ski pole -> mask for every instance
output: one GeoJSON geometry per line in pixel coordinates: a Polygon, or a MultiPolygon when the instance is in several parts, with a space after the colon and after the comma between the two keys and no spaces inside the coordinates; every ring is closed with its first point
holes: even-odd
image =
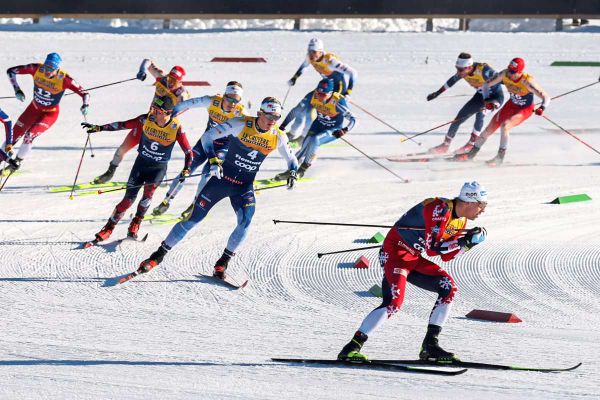
{"type": "MultiPolygon", "coordinates": [[[[280,220],[273,220],[274,224],[280,223],[297,224],[317,225],[338,226],[361,227],[389,228],[393,228],[393,225],[364,224],[348,223],[329,222],[309,221],[302,221],[280,220]]],[[[402,226],[398,226],[397,229],[403,230],[424,231],[426,228],[418,227],[402,226]]],[[[469,231],[469,229],[458,229],[454,231],[469,231]]]]}
{"type": "Polygon", "coordinates": [[[599,151],[578,137],[561,126],[550,119],[546,116],[542,114],[542,117],[552,124],[559,128],[561,130],[592,150],[600,155],[600,151],[599,151]]]}
{"type": "Polygon", "coordinates": [[[76,174],[72,187],[69,199],[72,200],[74,199],[73,195],[78,177],[82,164],[84,156],[90,140],[90,133],[88,133],[87,136],[86,142],[83,148],[82,154],[80,159],[76,174]]]}
{"type": "Polygon", "coordinates": [[[271,186],[259,188],[254,189],[255,192],[272,189],[284,187],[287,187],[287,183],[284,183],[284,184],[273,186],[271,186]]]}
{"type": "MultiPolygon", "coordinates": [[[[134,188],[142,187],[148,184],[149,183],[143,183],[145,184],[141,184],[132,186],[128,186],[128,185],[117,188],[116,188],[105,190],[100,189],[97,191],[99,195],[100,194],[123,190],[134,188]]],[[[174,177],[176,178],[166,179],[161,181],[158,185],[176,180],[180,180],[183,178],[181,177],[174,177]]],[[[200,173],[202,174],[194,174],[186,176],[185,179],[193,177],[209,175],[211,174],[204,174],[200,173]]]]}
{"type": "Polygon", "coordinates": [[[282,109],[284,109],[284,106],[286,102],[288,96],[291,90],[291,86],[288,86],[288,89],[283,100],[282,105],[282,109]]]}
{"type": "MultiPolygon", "coordinates": [[[[110,83],[101,85],[98,86],[85,89],[82,90],[86,91],[90,91],[101,88],[119,84],[122,83],[138,79],[134,77],[134,78],[127,79],[110,83]]],[[[67,93],[65,96],[76,94],[75,92],[70,92],[72,93],[67,93]]]]}
{"type": "Polygon", "coordinates": [[[11,171],[5,179],[0,187],[0,191],[2,191],[8,180],[12,175],[12,174],[16,171],[12,170],[11,171]]]}
{"type": "Polygon", "coordinates": [[[373,246],[372,246],[357,248],[342,250],[330,252],[321,253],[317,253],[317,257],[320,258],[325,255],[337,254],[342,253],[358,251],[363,250],[378,248],[379,248],[383,245],[375,245],[373,246]]]}
{"type": "Polygon", "coordinates": [[[364,112],[368,115],[372,117],[398,133],[399,133],[404,136],[405,136],[406,140],[411,140],[416,143],[420,146],[423,144],[408,137],[408,135],[389,124],[380,118],[371,113],[367,110],[356,103],[352,101],[350,101],[351,104],[364,112]]]}
{"type": "MultiPolygon", "coordinates": [[[[400,138],[401,143],[405,141],[422,135],[430,132],[437,129],[450,124],[461,121],[471,116],[461,118],[457,118],[453,120],[422,132],[416,134],[407,138],[400,138]]],[[[558,95],[551,98],[551,100],[554,100],[572,93],[582,90],[586,88],[600,83],[600,77],[599,80],[595,82],[558,95]]],[[[479,110],[480,112],[483,108],[479,110]]]]}
{"type": "Polygon", "coordinates": [[[349,145],[369,159],[378,165],[398,178],[404,183],[408,183],[410,181],[409,180],[400,176],[374,159],[358,148],[343,137],[339,138],[349,145]]]}
{"type": "Polygon", "coordinates": [[[93,159],[95,156],[92,145],[91,141],[91,137],[89,141],[90,154],[91,153],[90,155],[93,159]]]}

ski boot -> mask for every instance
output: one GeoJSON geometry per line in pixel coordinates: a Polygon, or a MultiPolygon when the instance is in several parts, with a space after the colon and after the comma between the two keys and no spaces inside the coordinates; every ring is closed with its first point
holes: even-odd
{"type": "Polygon", "coordinates": [[[297,171],[297,179],[301,179],[304,175],[306,171],[310,166],[310,164],[308,164],[305,162],[303,162],[297,171]]]}
{"type": "Polygon", "coordinates": [[[225,249],[222,255],[216,263],[214,267],[213,277],[224,280],[226,276],[225,273],[229,262],[231,258],[235,254],[225,249]]]}
{"type": "Polygon", "coordinates": [[[157,216],[164,214],[168,209],[170,205],[169,201],[168,199],[164,199],[158,206],[153,209],[152,214],[152,215],[157,216]]]}
{"type": "Polygon", "coordinates": [[[17,157],[15,159],[11,159],[11,158],[7,159],[6,162],[8,164],[4,169],[3,167],[1,175],[3,176],[7,176],[12,173],[13,173],[19,169],[21,164],[22,159],[21,159],[17,157]]]}
{"type": "Polygon", "coordinates": [[[471,136],[468,142],[463,146],[459,148],[454,151],[454,154],[461,154],[470,152],[479,136],[474,133],[471,133],[471,136]]]}
{"type": "Polygon", "coordinates": [[[490,167],[496,167],[502,164],[506,151],[506,149],[499,149],[497,155],[493,158],[485,162],[490,167]]]}
{"type": "Polygon", "coordinates": [[[186,221],[189,219],[193,211],[194,205],[194,203],[192,203],[188,208],[181,213],[181,218],[186,221]]]}
{"type": "Polygon", "coordinates": [[[286,181],[289,177],[291,172],[292,171],[289,170],[285,171],[274,176],[276,177],[272,178],[276,181],[286,181]]]}
{"type": "Polygon", "coordinates": [[[448,151],[451,141],[445,139],[443,143],[437,146],[430,148],[428,151],[429,154],[444,154],[448,151]]]}
{"type": "Polygon", "coordinates": [[[456,161],[468,161],[474,158],[479,151],[481,149],[473,145],[469,152],[459,154],[455,154],[453,158],[456,161]]]}
{"type": "Polygon", "coordinates": [[[359,331],[357,331],[351,341],[345,345],[337,357],[338,360],[343,361],[355,362],[359,363],[368,361],[368,357],[360,352],[362,347],[368,338],[367,335],[359,331]]]}
{"type": "Polygon", "coordinates": [[[113,231],[116,224],[116,223],[111,220],[113,219],[109,219],[107,223],[104,226],[99,232],[95,234],[96,240],[96,242],[100,242],[105,240],[109,238],[111,235],[113,231]]]}
{"type": "Polygon", "coordinates": [[[162,262],[169,249],[167,249],[164,243],[154,252],[153,252],[149,258],[141,262],[139,267],[136,272],[139,274],[146,273],[153,269],[162,262]]]}
{"type": "Polygon", "coordinates": [[[95,184],[102,184],[107,182],[111,180],[116,170],[117,166],[110,163],[108,168],[107,171],[102,174],[94,179],[92,183],[95,184]]]}
{"type": "Polygon", "coordinates": [[[142,222],[143,218],[138,216],[135,216],[132,220],[129,226],[127,234],[127,237],[135,239],[137,239],[140,226],[141,222],[142,222]]]}
{"type": "Polygon", "coordinates": [[[441,331],[441,327],[436,325],[429,325],[427,333],[420,350],[419,357],[420,360],[441,363],[451,363],[459,360],[454,354],[443,349],[439,345],[438,336],[441,331]]]}

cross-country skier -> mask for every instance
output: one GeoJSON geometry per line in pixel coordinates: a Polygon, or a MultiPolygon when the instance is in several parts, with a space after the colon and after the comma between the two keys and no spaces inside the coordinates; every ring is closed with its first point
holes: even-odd
{"type": "MultiPolygon", "coordinates": [[[[14,169],[18,169],[18,164],[14,159],[10,158],[12,154],[12,146],[8,147],[5,145],[0,148],[0,162],[5,161],[13,165],[14,169]]],[[[4,127],[5,133],[6,138],[12,137],[12,122],[7,114],[0,108],[0,121],[4,127]]]]}
{"type": "MultiPolygon", "coordinates": [[[[154,85],[155,87],[154,99],[158,97],[166,96],[170,98],[171,102],[175,105],[189,98],[190,94],[183,85],[183,79],[186,73],[183,67],[179,66],[175,66],[167,73],[155,64],[155,62],[149,59],[144,59],[137,74],[136,78],[144,82],[148,71],[155,79],[154,85]]],[[[107,182],[111,180],[117,168],[123,159],[126,153],[139,144],[140,137],[135,135],[135,131],[130,131],[121,145],[117,148],[106,172],[97,177],[93,181],[94,184],[99,184],[107,182]]]]}
{"type": "Polygon", "coordinates": [[[499,148],[497,155],[486,163],[491,166],[502,164],[507,150],[510,130],[519,125],[530,117],[534,111],[534,95],[542,99],[542,104],[535,111],[536,115],[541,116],[550,102],[550,97],[538,84],[531,75],[524,72],[525,62],[522,58],[513,58],[505,70],[501,71],[498,76],[487,82],[484,86],[484,92],[498,83],[502,83],[510,94],[510,99],[493,117],[470,151],[462,155],[457,155],[456,159],[462,161],[473,159],[488,138],[500,127],[501,131],[501,136],[499,148]]]}
{"type": "Polygon", "coordinates": [[[503,93],[500,84],[493,85],[488,91],[488,96],[484,98],[483,93],[483,87],[485,83],[496,76],[496,72],[487,63],[474,62],[470,54],[466,53],[460,53],[457,59],[455,66],[457,72],[451,77],[447,81],[441,88],[427,96],[427,102],[436,98],[463,78],[476,92],[473,96],[459,111],[449,128],[443,143],[430,149],[429,152],[433,154],[441,154],[446,153],[461,124],[475,113],[475,120],[470,139],[466,144],[455,151],[456,154],[468,152],[473,146],[480,134],[482,129],[486,112],[492,111],[498,109],[502,104],[504,100],[503,93]]]}
{"type": "Polygon", "coordinates": [[[438,297],[430,314],[427,332],[420,351],[419,359],[435,361],[451,361],[455,358],[454,354],[441,348],[438,342],[438,337],[449,314],[457,287],[452,277],[437,264],[420,255],[425,252],[429,257],[440,255],[443,261],[448,261],[484,241],[486,237],[485,229],[477,227],[464,231],[468,220],[474,220],[484,211],[487,204],[487,192],[477,181],[464,184],[458,197],[454,199],[436,198],[427,199],[413,207],[401,217],[387,235],[379,254],[379,260],[385,272],[382,283],[383,303],[368,314],[350,342],[344,346],[338,356],[339,360],[364,361],[368,357],[359,352],[367,339],[378,327],[399,310],[403,302],[407,281],[422,289],[438,293],[438,297]],[[423,230],[409,230],[405,227],[424,228],[423,230]]]}
{"type": "MultiPolygon", "coordinates": [[[[335,54],[325,51],[323,43],[319,38],[314,38],[309,41],[308,48],[307,57],[293,76],[288,82],[288,86],[294,86],[297,80],[308,66],[312,65],[322,78],[330,78],[333,82],[333,91],[340,94],[345,97],[349,97],[352,92],[358,76],[357,71],[348,65],[342,62],[335,54]]],[[[291,132],[295,132],[294,141],[304,137],[310,125],[307,121],[312,120],[310,110],[310,98],[311,92],[304,97],[288,114],[286,118],[287,124],[293,120],[291,132]],[[299,129],[304,123],[304,131],[299,129]]]]}
{"type": "MultiPolygon", "coordinates": [[[[190,99],[177,104],[174,110],[174,117],[192,108],[206,108],[208,113],[208,121],[205,132],[217,125],[227,121],[232,118],[244,116],[244,106],[241,102],[243,94],[243,87],[238,81],[230,81],[225,88],[224,95],[217,94],[213,96],[204,96],[190,99]]],[[[164,199],[153,211],[153,215],[162,215],[167,211],[170,205],[170,201],[177,195],[183,186],[184,178],[179,176],[180,179],[174,179],[164,199]]],[[[193,148],[194,155],[194,159],[190,168],[190,173],[193,174],[199,166],[205,163],[207,156],[202,147],[202,139],[201,137],[193,148]]],[[[224,159],[225,154],[227,150],[228,138],[224,138],[219,141],[214,143],[214,151],[220,159],[224,159]]],[[[204,174],[199,181],[196,194],[200,192],[208,180],[208,176],[210,164],[205,164],[202,173],[204,174]]],[[[182,213],[182,217],[186,218],[193,207],[193,203],[182,213]]]]}
{"type": "Polygon", "coordinates": [[[89,100],[89,94],[65,71],[60,69],[61,57],[56,53],[49,53],[43,64],[35,63],[12,67],[7,70],[8,77],[14,89],[16,98],[23,103],[25,96],[17,81],[16,75],[24,74],[33,75],[33,100],[19,117],[15,123],[12,131],[7,130],[6,140],[3,146],[5,152],[10,153],[14,145],[23,137],[23,140],[15,159],[7,168],[10,172],[19,169],[22,162],[31,150],[33,140],[47,130],[54,124],[58,117],[60,109],[59,104],[66,89],[68,89],[78,94],[82,99],[83,103],[80,110],[84,116],[88,114],[89,100]]]}
{"type": "Polygon", "coordinates": [[[164,177],[174,144],[177,140],[185,155],[185,160],[182,175],[188,175],[193,156],[186,136],[179,121],[171,116],[173,108],[171,97],[163,96],[155,98],[148,114],[144,114],[130,120],[110,123],[105,125],[81,124],[89,133],[103,131],[112,131],[130,129],[135,132],[141,138],[138,147],[138,155],[131,170],[124,197],[117,205],[104,227],[96,235],[93,244],[106,240],[112,233],[114,228],[134,202],[141,188],[143,187],[143,195],[138,205],[136,214],[129,226],[127,236],[131,238],[136,238],[141,223],[146,212],[150,205],[155,190],[164,177]]]}
{"type": "Polygon", "coordinates": [[[282,108],[279,101],[271,96],[262,101],[257,117],[246,116],[232,119],[209,130],[203,135],[202,142],[205,151],[209,158],[211,178],[196,198],[193,211],[189,219],[176,224],[158,249],[147,259],[140,264],[137,273],[145,273],[160,264],[167,253],[178,243],[200,222],[204,219],[213,206],[223,199],[228,197],[237,216],[237,226],[231,234],[224,252],[214,266],[214,277],[225,279],[225,271],[231,258],[245,239],[255,211],[255,196],[253,186],[254,179],[261,165],[270,152],[277,149],[287,162],[290,169],[294,171],[286,182],[289,189],[294,187],[298,162],[288,144],[287,135],[277,127],[276,121],[281,117],[282,108]],[[229,149],[223,162],[215,155],[213,142],[229,136],[229,149]]]}
{"type": "MultiPolygon", "coordinates": [[[[316,111],[316,118],[311,125],[309,130],[300,150],[296,154],[296,158],[302,162],[298,170],[298,178],[302,177],[306,171],[312,164],[316,158],[317,149],[322,145],[340,138],[350,131],[356,125],[356,119],[352,114],[343,96],[338,93],[333,91],[334,81],[328,77],[319,82],[317,88],[306,96],[304,100],[309,104],[310,108],[316,111]],[[343,127],[344,120],[348,120],[348,125],[343,127]]],[[[282,180],[287,179],[291,171],[285,171],[275,176],[275,180],[282,180]]],[[[287,118],[281,125],[280,128],[285,129],[287,118]]]]}

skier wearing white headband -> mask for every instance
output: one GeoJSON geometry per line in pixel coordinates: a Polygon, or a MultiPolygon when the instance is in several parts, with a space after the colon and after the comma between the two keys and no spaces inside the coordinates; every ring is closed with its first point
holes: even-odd
{"type": "MultiPolygon", "coordinates": [[[[244,116],[244,105],[241,103],[243,94],[243,89],[242,84],[236,81],[229,81],[226,86],[223,95],[219,94],[211,96],[208,95],[189,99],[178,104],[174,110],[174,117],[190,109],[197,108],[206,108],[208,113],[208,120],[205,132],[211,128],[232,118],[244,116]]],[[[170,206],[171,201],[175,198],[183,186],[186,177],[180,176],[179,179],[173,180],[169,189],[166,194],[164,200],[152,211],[155,216],[164,214],[170,206]]],[[[190,174],[194,173],[200,165],[204,164],[207,159],[207,157],[203,150],[200,138],[193,149],[194,159],[190,169],[190,174]]],[[[227,149],[228,139],[223,139],[215,144],[215,152],[220,159],[224,159],[227,149]]],[[[206,164],[202,171],[204,175],[200,179],[196,192],[197,194],[202,190],[208,179],[209,164],[206,164]]],[[[182,218],[186,218],[192,210],[193,203],[181,214],[182,218]]]]}
{"type": "Polygon", "coordinates": [[[502,104],[504,99],[502,90],[499,84],[491,87],[489,92],[484,97],[483,86],[486,81],[494,77],[496,73],[492,67],[485,63],[474,62],[470,54],[466,53],[460,53],[455,63],[456,73],[451,77],[447,81],[441,88],[427,96],[427,101],[431,101],[462,79],[477,91],[470,100],[465,103],[456,116],[449,128],[443,143],[430,149],[428,153],[435,154],[443,154],[447,152],[453,139],[462,123],[475,114],[475,120],[470,139],[466,144],[455,151],[455,154],[465,153],[471,150],[475,142],[478,138],[483,128],[485,113],[489,111],[493,111],[499,108],[502,104]]]}

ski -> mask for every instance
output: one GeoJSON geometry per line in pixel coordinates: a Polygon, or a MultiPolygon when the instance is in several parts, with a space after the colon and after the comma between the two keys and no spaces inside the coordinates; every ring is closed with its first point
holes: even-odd
{"type": "Polygon", "coordinates": [[[91,241],[86,242],[83,244],[83,248],[86,249],[90,248],[98,244],[99,242],[99,240],[97,238],[91,241]]]}
{"type": "Polygon", "coordinates": [[[147,215],[144,217],[144,221],[150,221],[151,224],[161,225],[162,224],[174,224],[183,220],[183,218],[181,215],[169,214],[162,214],[160,215],[147,215]]]}
{"type": "Polygon", "coordinates": [[[583,364],[579,363],[574,366],[563,368],[526,367],[510,365],[497,364],[465,361],[456,361],[448,363],[422,360],[403,360],[399,359],[393,360],[388,360],[380,359],[378,360],[372,360],[372,362],[378,362],[394,364],[416,365],[425,366],[440,366],[455,367],[479,369],[498,370],[530,371],[535,372],[560,372],[571,371],[576,369],[583,364]]]}
{"type": "MultiPolygon", "coordinates": [[[[274,178],[269,179],[255,180],[253,184],[254,184],[254,188],[255,190],[259,189],[263,189],[271,187],[274,187],[282,185],[286,180],[277,180],[274,178]]],[[[305,182],[312,181],[316,178],[301,178],[296,181],[299,182],[305,182]]]]}
{"type": "Polygon", "coordinates": [[[148,237],[148,233],[146,233],[141,239],[128,236],[124,238],[118,240],[117,243],[119,245],[123,243],[124,242],[132,241],[137,242],[144,242],[146,241],[148,237]]]}
{"type": "Polygon", "coordinates": [[[455,161],[454,155],[450,156],[446,155],[430,155],[428,156],[424,155],[424,156],[412,158],[408,158],[404,156],[402,157],[387,157],[387,160],[393,162],[420,162],[443,161],[455,161]]]}
{"type": "Polygon", "coordinates": [[[117,284],[122,284],[134,278],[139,275],[141,273],[136,270],[120,278],[117,282],[117,284]]]}
{"type": "Polygon", "coordinates": [[[233,279],[226,275],[224,280],[213,276],[211,275],[204,274],[200,274],[199,277],[206,280],[210,280],[216,283],[218,283],[228,287],[236,290],[241,289],[242,289],[247,286],[248,282],[248,280],[244,281],[243,283],[239,284],[233,280],[233,279]]]}
{"type": "MultiPolygon", "coordinates": [[[[75,185],[74,188],[75,190],[88,189],[94,189],[110,187],[122,186],[126,186],[128,182],[108,182],[102,184],[84,183],[75,185]]],[[[68,192],[72,190],[74,186],[59,186],[55,187],[52,187],[47,190],[52,193],[68,192]]],[[[97,192],[92,192],[95,193],[97,192]]]]}
{"type": "Polygon", "coordinates": [[[354,362],[331,359],[304,359],[282,358],[272,358],[271,360],[275,362],[287,363],[333,365],[356,368],[398,371],[405,372],[437,375],[452,376],[459,375],[465,373],[468,369],[456,369],[452,370],[432,369],[424,368],[404,365],[400,365],[379,361],[373,360],[362,362],[354,362]]]}

